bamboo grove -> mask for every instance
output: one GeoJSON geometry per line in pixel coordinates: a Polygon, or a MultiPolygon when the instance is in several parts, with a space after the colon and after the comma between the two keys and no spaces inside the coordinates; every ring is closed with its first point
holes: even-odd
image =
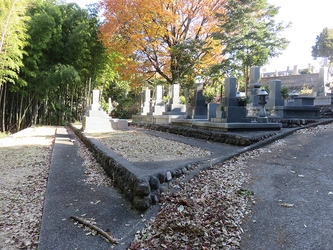
{"type": "Polygon", "coordinates": [[[217,73],[221,76],[231,72],[244,76],[248,67],[264,65],[270,57],[276,56],[286,47],[287,41],[279,35],[286,26],[274,22],[273,18],[278,12],[278,8],[268,4],[266,0],[102,0],[99,5],[91,5],[83,10],[76,4],[53,0],[1,0],[0,7],[0,131],[18,131],[26,127],[38,124],[57,125],[80,119],[84,114],[92,87],[102,90],[103,100],[110,96],[119,103],[119,110],[125,106],[134,114],[137,97],[145,84],[161,84],[168,85],[179,82],[183,87],[192,87],[194,77],[201,74],[212,80],[217,73]]]}

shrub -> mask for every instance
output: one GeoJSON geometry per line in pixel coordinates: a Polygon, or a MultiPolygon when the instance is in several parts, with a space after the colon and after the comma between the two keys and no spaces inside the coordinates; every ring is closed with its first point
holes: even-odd
{"type": "Polygon", "coordinates": [[[289,95],[289,91],[288,87],[284,86],[282,86],[281,89],[281,95],[284,100],[288,99],[289,95]]]}
{"type": "Polygon", "coordinates": [[[307,95],[305,96],[310,95],[313,93],[313,89],[309,88],[309,87],[304,85],[300,91],[299,94],[302,95],[307,95]]]}
{"type": "Polygon", "coordinates": [[[112,117],[118,118],[121,119],[131,119],[132,115],[138,114],[138,113],[140,109],[139,105],[134,98],[128,98],[124,97],[116,101],[120,104],[111,112],[112,117]]]}

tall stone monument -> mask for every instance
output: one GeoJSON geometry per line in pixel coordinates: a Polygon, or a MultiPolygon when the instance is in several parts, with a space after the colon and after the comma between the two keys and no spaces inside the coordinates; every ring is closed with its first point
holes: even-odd
{"type": "Polygon", "coordinates": [[[260,67],[256,67],[251,67],[250,74],[250,81],[248,97],[249,97],[249,103],[247,104],[248,116],[253,117],[259,116],[258,115],[260,108],[259,103],[258,105],[259,99],[258,94],[260,91],[261,84],[259,83],[260,79],[260,67]]]}
{"type": "Polygon", "coordinates": [[[161,85],[157,85],[155,88],[155,99],[154,104],[152,108],[152,112],[149,114],[156,115],[162,115],[165,110],[165,105],[163,99],[163,89],[161,85]]]}
{"type": "Polygon", "coordinates": [[[220,106],[216,109],[216,118],[211,118],[212,122],[233,123],[242,122],[246,122],[246,108],[238,105],[238,100],[236,96],[236,79],[235,77],[225,78],[225,93],[224,97],[221,102],[220,106]]]}
{"type": "Polygon", "coordinates": [[[84,132],[106,132],[111,131],[113,130],[111,124],[110,119],[106,112],[102,110],[101,110],[100,106],[99,95],[99,90],[93,90],[93,94],[92,103],[91,107],[87,109],[85,116],[83,117],[82,126],[84,132]]]}
{"type": "Polygon", "coordinates": [[[141,109],[141,115],[147,115],[150,111],[150,98],[151,92],[148,86],[147,86],[144,92],[144,100],[143,105],[141,109]]]}
{"type": "Polygon", "coordinates": [[[186,114],[186,105],[181,104],[180,101],[179,95],[180,91],[180,87],[179,84],[173,84],[172,87],[171,97],[169,101],[169,103],[166,108],[166,112],[162,113],[165,115],[182,114],[186,114]]]}
{"type": "Polygon", "coordinates": [[[196,83],[194,91],[194,98],[192,102],[192,108],[193,106],[192,113],[192,119],[207,119],[207,106],[203,97],[203,81],[201,77],[199,76],[197,77],[196,78],[196,83]]]}
{"type": "Polygon", "coordinates": [[[251,67],[250,72],[250,84],[249,89],[250,103],[249,103],[251,107],[259,106],[258,104],[259,98],[257,95],[260,91],[261,84],[260,83],[260,67],[254,66],[256,67],[251,67]]]}
{"type": "Polygon", "coordinates": [[[284,100],[282,99],[281,90],[281,80],[276,79],[269,82],[269,97],[267,103],[267,109],[272,108],[279,106],[284,106],[284,100]]]}

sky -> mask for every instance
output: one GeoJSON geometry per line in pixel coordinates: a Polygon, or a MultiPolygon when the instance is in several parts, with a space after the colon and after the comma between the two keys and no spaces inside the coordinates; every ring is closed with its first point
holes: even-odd
{"type": "MultiPolygon", "coordinates": [[[[296,64],[299,69],[305,69],[310,64],[315,67],[315,71],[318,71],[322,60],[319,58],[314,61],[311,55],[312,48],[315,44],[317,36],[321,33],[324,28],[333,28],[333,0],[317,0],[313,1],[301,0],[268,0],[269,3],[280,7],[279,14],[275,17],[276,21],[286,23],[292,22],[292,26],[283,32],[282,36],[288,39],[290,42],[283,54],[276,58],[270,59],[269,64],[262,67],[262,69],[268,72],[287,70],[288,65],[291,71],[296,64]]],[[[86,4],[95,3],[99,0],[67,0],[67,2],[75,2],[84,8],[86,4]]]]}

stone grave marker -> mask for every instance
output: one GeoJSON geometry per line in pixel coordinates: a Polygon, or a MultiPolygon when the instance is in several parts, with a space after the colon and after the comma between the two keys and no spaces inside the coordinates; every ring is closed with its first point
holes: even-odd
{"type": "Polygon", "coordinates": [[[205,101],[203,97],[203,79],[199,76],[197,77],[196,78],[196,83],[194,93],[194,98],[192,104],[193,109],[192,110],[192,119],[207,119],[207,107],[205,101]]]}
{"type": "Polygon", "coordinates": [[[281,80],[276,79],[269,82],[269,89],[270,89],[269,93],[269,97],[267,103],[267,107],[268,109],[273,108],[279,106],[284,106],[284,100],[282,99],[281,92],[281,80]]]}
{"type": "Polygon", "coordinates": [[[154,106],[152,108],[152,112],[149,114],[156,115],[162,115],[165,110],[165,105],[163,99],[163,89],[161,85],[157,85],[155,89],[155,99],[154,106]]]}
{"type": "Polygon", "coordinates": [[[179,114],[185,114],[186,112],[186,105],[180,104],[180,97],[179,99],[180,88],[179,84],[173,84],[172,86],[171,97],[169,101],[169,103],[166,108],[166,112],[163,112],[164,115],[179,114]]]}
{"type": "Polygon", "coordinates": [[[221,102],[220,106],[217,108],[216,113],[216,118],[215,118],[210,119],[214,122],[232,123],[239,122],[246,122],[246,108],[238,105],[238,100],[236,96],[236,78],[234,77],[230,77],[225,79],[225,93],[224,97],[221,102]]]}
{"type": "Polygon", "coordinates": [[[141,112],[141,115],[147,115],[150,111],[150,104],[151,106],[150,100],[151,92],[148,86],[145,88],[144,95],[144,100],[141,112]]]}
{"type": "Polygon", "coordinates": [[[93,90],[93,95],[91,108],[87,110],[85,115],[83,118],[82,123],[83,129],[85,132],[90,131],[92,132],[99,131],[103,132],[112,131],[112,127],[110,121],[110,119],[106,112],[100,109],[99,92],[100,94],[99,90],[93,90]]]}

